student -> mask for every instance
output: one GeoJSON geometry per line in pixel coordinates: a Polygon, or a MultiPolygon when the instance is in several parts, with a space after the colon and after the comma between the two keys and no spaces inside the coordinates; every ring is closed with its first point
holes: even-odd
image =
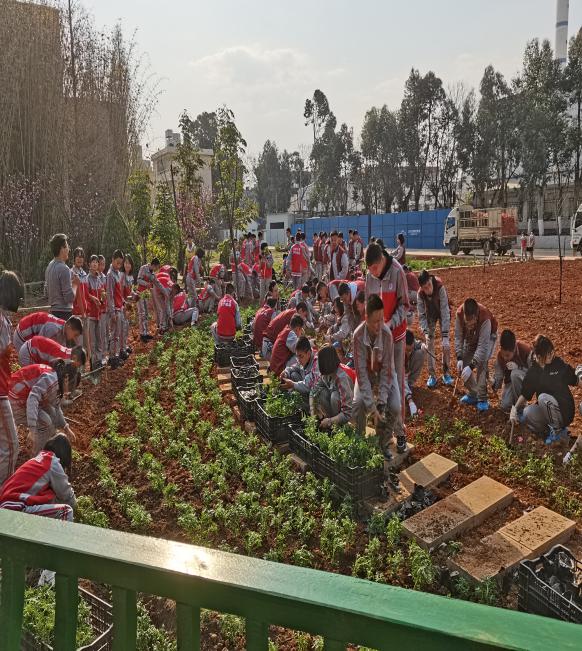
{"type": "Polygon", "coordinates": [[[192,236],[189,232],[186,239],[185,251],[184,260],[183,277],[185,278],[187,274],[187,269],[188,271],[190,261],[194,256],[196,251],[192,236]]]}
{"type": "Polygon", "coordinates": [[[202,264],[205,254],[204,249],[198,248],[188,264],[187,273],[185,277],[186,279],[186,287],[191,306],[194,306],[197,302],[197,285],[202,282],[202,264]]]}
{"type": "Polygon", "coordinates": [[[144,343],[154,338],[149,334],[148,321],[149,317],[148,312],[148,302],[143,295],[143,292],[150,290],[153,298],[153,287],[157,286],[159,291],[163,291],[156,274],[160,271],[160,262],[158,258],[154,258],[149,264],[145,264],[140,267],[137,278],[137,286],[138,298],[137,307],[141,341],[144,343]]]}
{"type": "Polygon", "coordinates": [[[319,305],[319,309],[316,315],[318,321],[322,327],[325,325],[330,326],[334,322],[333,305],[330,295],[329,285],[322,281],[319,281],[316,287],[316,295],[319,305]]]}
{"type": "Polygon", "coordinates": [[[333,303],[333,312],[335,316],[335,321],[329,329],[325,339],[340,351],[338,354],[341,359],[346,351],[343,348],[344,342],[351,336],[352,332],[350,328],[350,323],[344,305],[338,296],[333,303]]]}
{"type": "Polygon", "coordinates": [[[216,263],[211,267],[209,277],[215,280],[215,289],[219,297],[222,297],[223,293],[224,282],[225,276],[226,271],[224,265],[220,263],[216,263]]]}
{"type": "Polygon", "coordinates": [[[376,294],[381,298],[384,308],[384,319],[392,332],[393,340],[394,362],[400,396],[404,396],[405,356],[405,339],[407,326],[406,315],[409,309],[408,293],[406,279],[402,267],[397,260],[387,253],[380,244],[377,242],[368,246],[365,259],[368,270],[366,278],[366,297],[376,294]]]}
{"type": "Polygon", "coordinates": [[[489,265],[493,264],[493,258],[497,250],[498,246],[498,242],[494,232],[492,232],[488,240],[489,250],[488,257],[487,261],[489,265]]]}
{"type": "Polygon", "coordinates": [[[455,325],[455,350],[457,358],[457,371],[467,391],[466,395],[461,398],[460,402],[465,405],[476,406],[478,411],[482,412],[490,409],[487,393],[488,364],[494,350],[497,336],[497,321],[489,310],[472,298],[467,298],[457,311],[455,325]]]}
{"type": "Polygon", "coordinates": [[[408,406],[411,417],[415,417],[418,413],[418,409],[413,400],[412,389],[419,378],[425,363],[426,353],[426,345],[415,339],[414,333],[410,330],[407,330],[406,335],[405,370],[405,400],[408,406]]]}
{"type": "Polygon", "coordinates": [[[0,492],[0,508],[73,522],[73,512],[76,507],[75,495],[67,476],[71,469],[72,453],[70,441],[64,434],[57,434],[48,440],[35,457],[25,462],[2,486],[0,492]]]}
{"type": "Polygon", "coordinates": [[[109,333],[110,337],[109,344],[109,364],[113,370],[124,364],[120,356],[122,341],[122,331],[123,327],[122,318],[122,313],[124,302],[123,277],[121,272],[124,256],[120,249],[113,252],[112,260],[107,275],[106,287],[107,297],[107,314],[109,333]]]}
{"type": "Polygon", "coordinates": [[[137,295],[134,291],[135,280],[134,273],[134,264],[131,255],[125,254],[123,262],[123,270],[122,277],[124,302],[121,315],[122,319],[122,333],[120,358],[126,361],[133,350],[128,346],[129,326],[129,321],[127,313],[130,308],[137,301],[137,295]]]}
{"type": "Polygon", "coordinates": [[[237,295],[239,300],[243,300],[247,297],[251,302],[253,299],[253,293],[252,270],[250,266],[244,262],[240,262],[238,265],[238,274],[239,282],[238,293],[237,295]]]}
{"type": "Polygon", "coordinates": [[[211,332],[216,344],[225,343],[233,341],[236,335],[236,331],[241,329],[241,318],[238,304],[234,298],[234,287],[231,283],[227,283],[225,290],[225,294],[218,303],[217,314],[217,321],[211,325],[211,332]]]}
{"type": "Polygon", "coordinates": [[[351,307],[351,311],[352,313],[350,317],[352,321],[352,328],[354,332],[357,327],[365,320],[366,314],[366,298],[365,291],[359,291],[354,300],[351,307]]]}
{"type": "Polygon", "coordinates": [[[33,437],[33,454],[37,455],[48,439],[55,435],[57,429],[63,429],[70,439],[75,440],[75,436],[66,422],[62,412],[60,402],[65,389],[65,381],[68,381],[68,388],[69,392],[75,391],[78,381],[78,370],[71,361],[58,360],[51,365],[36,364],[23,367],[11,375],[9,397],[16,425],[26,425],[33,437]]]}
{"type": "Polygon", "coordinates": [[[67,235],[60,233],[53,235],[49,243],[54,258],[48,265],[45,272],[45,290],[50,307],[50,313],[59,318],[66,320],[72,315],[73,303],[75,299],[74,286],[79,285],[75,275],[72,279],[71,273],[66,263],[68,259],[70,250],[67,235]]]}
{"type": "Polygon", "coordinates": [[[10,378],[11,370],[10,366],[12,330],[10,321],[6,313],[16,313],[24,297],[24,289],[19,277],[12,271],[1,271],[0,276],[0,486],[13,473],[16,466],[19,448],[17,430],[9,398],[10,378]]]}
{"type": "Polygon", "coordinates": [[[309,339],[302,335],[297,341],[295,349],[296,363],[287,365],[280,375],[281,384],[285,389],[297,391],[304,397],[306,402],[305,407],[309,408],[309,393],[319,378],[319,373],[317,361],[317,352],[313,350],[309,339]]]}
{"type": "Polygon", "coordinates": [[[83,368],[86,362],[86,352],[82,346],[76,346],[72,348],[65,347],[50,339],[40,336],[34,336],[25,343],[20,349],[18,355],[19,362],[22,367],[34,364],[49,364],[58,359],[67,360],[71,360],[77,368],[83,368]]]}
{"type": "Polygon", "coordinates": [[[175,268],[169,266],[162,267],[156,276],[161,289],[154,284],[153,293],[157,310],[157,314],[159,333],[161,335],[165,334],[173,325],[172,311],[173,303],[173,298],[180,289],[179,285],[177,285],[177,274],[175,268]]]}
{"type": "Polygon", "coordinates": [[[518,424],[522,422],[533,432],[544,437],[546,445],[568,435],[568,425],[573,421],[575,413],[574,399],[569,388],[582,384],[582,365],[578,365],[575,370],[555,354],[555,350],[552,341],[543,335],[538,335],[533,342],[534,362],[525,374],[520,395],[510,413],[510,422],[518,424]],[[535,395],[538,403],[527,405],[535,395]]]}
{"type": "Polygon", "coordinates": [[[276,308],[277,306],[277,299],[270,297],[272,298],[267,298],[264,304],[256,313],[253,323],[253,342],[257,350],[261,349],[263,339],[265,331],[270,322],[278,313],[276,308]]]}
{"type": "Polygon", "coordinates": [[[405,237],[403,233],[399,233],[396,237],[396,243],[397,247],[391,252],[391,256],[395,258],[400,265],[404,265],[406,262],[406,258],[405,237]]]}
{"type": "Polygon", "coordinates": [[[66,322],[46,312],[40,312],[32,313],[22,318],[15,329],[12,341],[16,352],[32,337],[38,335],[47,337],[70,347],[80,340],[83,331],[81,321],[76,317],[72,317],[66,322]]]}
{"type": "Polygon", "coordinates": [[[270,360],[270,368],[271,372],[278,376],[288,364],[292,364],[296,363],[295,351],[298,340],[303,334],[304,321],[302,317],[295,313],[291,319],[289,325],[285,326],[277,337],[272,349],[270,360]]]}
{"type": "Polygon", "coordinates": [[[531,261],[535,260],[534,259],[534,255],[535,241],[536,243],[534,232],[530,231],[527,241],[527,245],[526,250],[528,255],[528,259],[531,261]]]}
{"type": "Polygon", "coordinates": [[[209,313],[214,311],[221,297],[221,292],[217,288],[215,278],[210,277],[205,280],[204,285],[198,297],[198,308],[201,313],[209,313]]]}
{"type": "Polygon", "coordinates": [[[420,286],[417,275],[412,271],[411,271],[407,265],[403,265],[403,267],[407,284],[409,303],[410,307],[406,315],[408,327],[412,327],[414,320],[414,316],[417,311],[418,297],[418,293],[420,286]]]}
{"type": "Polygon", "coordinates": [[[87,322],[89,342],[90,365],[91,371],[96,370],[102,366],[102,362],[105,355],[105,343],[102,336],[102,331],[101,320],[105,318],[106,303],[106,292],[103,287],[102,283],[98,270],[98,255],[92,255],[89,262],[89,273],[87,285],[88,289],[87,302],[87,322]]]}
{"type": "Polygon", "coordinates": [[[285,232],[286,236],[286,247],[288,251],[290,249],[292,236],[291,229],[288,227],[287,227],[285,232]]]}
{"type": "Polygon", "coordinates": [[[295,242],[291,247],[289,251],[290,265],[290,271],[294,289],[296,290],[301,288],[305,263],[305,256],[304,249],[301,243],[300,234],[298,234],[295,242]]]}
{"type": "Polygon", "coordinates": [[[338,295],[344,306],[346,318],[348,322],[350,333],[353,333],[361,321],[360,314],[356,306],[356,299],[359,293],[364,295],[364,311],[365,309],[365,280],[357,280],[359,281],[342,282],[338,289],[338,295]]]}
{"type": "Polygon", "coordinates": [[[516,402],[521,394],[523,380],[527,371],[533,362],[533,354],[532,347],[527,343],[517,339],[514,333],[507,329],[502,331],[500,338],[500,347],[495,364],[493,388],[496,392],[503,388],[499,405],[502,410],[508,412],[516,402]]]}
{"type": "Polygon", "coordinates": [[[273,257],[266,242],[262,242],[258,261],[259,269],[259,305],[263,305],[268,289],[269,284],[272,279],[274,262],[273,257]]]}
{"type": "Polygon", "coordinates": [[[264,333],[261,349],[261,354],[263,358],[269,360],[271,356],[271,352],[274,344],[279,334],[290,322],[293,316],[298,313],[306,323],[308,316],[308,310],[307,306],[304,302],[300,302],[295,309],[290,308],[280,313],[270,321],[264,333]]]}
{"type": "Polygon", "coordinates": [[[83,346],[87,349],[89,345],[88,329],[87,325],[88,295],[88,275],[84,268],[85,260],[85,254],[83,248],[77,247],[73,253],[73,259],[74,263],[70,270],[72,283],[75,283],[75,297],[72,311],[73,315],[79,317],[83,325],[83,346]]]}
{"type": "Polygon", "coordinates": [[[313,253],[313,258],[315,270],[315,277],[317,281],[320,281],[322,277],[322,241],[321,239],[322,233],[315,232],[313,236],[313,243],[312,247],[313,253]]]}
{"type": "Polygon", "coordinates": [[[323,429],[331,429],[334,425],[340,426],[349,422],[352,417],[353,384],[347,373],[340,366],[340,361],[334,347],[328,345],[321,348],[318,353],[318,364],[319,376],[311,389],[309,398],[311,415],[321,419],[319,426],[323,429]]]}
{"type": "Polygon", "coordinates": [[[259,231],[257,235],[257,239],[253,241],[254,245],[254,260],[255,264],[258,264],[263,246],[267,242],[264,242],[263,233],[262,231],[259,231]]]}
{"type": "Polygon", "coordinates": [[[277,310],[281,309],[280,308],[280,293],[279,286],[276,280],[271,280],[268,285],[268,290],[265,298],[274,298],[277,302],[277,310]]]}
{"type": "Polygon", "coordinates": [[[356,268],[360,266],[362,260],[363,254],[363,246],[362,241],[357,230],[353,230],[349,235],[348,252],[349,263],[351,268],[356,268]]]}
{"type": "Polygon", "coordinates": [[[362,436],[365,432],[367,414],[373,415],[380,447],[386,459],[392,458],[389,448],[390,439],[394,434],[397,444],[397,450],[400,454],[406,450],[406,437],[402,417],[401,396],[397,377],[394,366],[393,339],[389,326],[384,322],[385,307],[380,297],[374,293],[367,298],[366,319],[355,331],[353,341],[354,362],[357,378],[354,394],[353,415],[357,430],[362,436]]]}
{"type": "Polygon", "coordinates": [[[526,234],[524,230],[521,235],[520,240],[520,261],[523,262],[527,261],[527,251],[528,239],[526,234]]]}
{"type": "Polygon", "coordinates": [[[312,274],[313,269],[312,268],[311,253],[308,246],[306,241],[306,237],[305,233],[300,233],[300,243],[303,252],[301,286],[302,286],[308,282],[312,274]]]}
{"type": "Polygon", "coordinates": [[[105,274],[106,262],[104,255],[98,254],[98,274],[101,281],[103,294],[104,298],[102,303],[101,314],[99,322],[100,326],[103,351],[102,366],[103,366],[107,363],[106,353],[108,353],[109,345],[109,324],[107,310],[107,275],[105,274]]]}
{"type": "Polygon", "coordinates": [[[419,289],[417,294],[418,302],[417,306],[419,319],[419,326],[425,337],[428,351],[428,365],[429,377],[427,381],[428,388],[436,388],[438,381],[436,376],[435,355],[435,336],[437,323],[440,324],[440,329],[442,344],[442,360],[443,372],[442,381],[446,386],[450,386],[455,382],[450,374],[450,341],[449,337],[451,312],[447,291],[440,278],[430,274],[427,270],[423,270],[419,276],[419,289]]]}
{"type": "Polygon", "coordinates": [[[339,235],[337,231],[332,231],[330,239],[331,241],[329,251],[329,280],[344,280],[347,278],[349,267],[349,262],[347,254],[345,250],[341,245],[339,235]]]}
{"type": "Polygon", "coordinates": [[[199,311],[198,304],[192,306],[188,295],[185,291],[180,291],[179,285],[175,285],[175,295],[173,299],[173,310],[172,314],[173,318],[173,323],[176,325],[183,325],[190,322],[191,326],[196,326],[199,315],[199,311]]]}

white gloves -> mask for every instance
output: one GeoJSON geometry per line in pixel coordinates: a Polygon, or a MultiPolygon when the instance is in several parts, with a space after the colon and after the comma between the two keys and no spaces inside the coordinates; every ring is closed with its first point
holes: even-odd
{"type": "Polygon", "coordinates": [[[411,400],[409,400],[408,403],[410,414],[410,416],[414,418],[418,415],[418,409],[415,403],[411,400]]]}
{"type": "Polygon", "coordinates": [[[515,424],[519,424],[519,418],[517,408],[514,404],[511,408],[510,413],[510,419],[509,417],[510,422],[515,424]]]}
{"type": "Polygon", "coordinates": [[[458,360],[457,363],[457,371],[459,375],[462,373],[464,366],[463,362],[462,360],[458,360]]]}
{"type": "Polygon", "coordinates": [[[510,361],[506,363],[506,368],[508,371],[512,371],[518,369],[518,365],[514,362],[510,361]]]}
{"type": "Polygon", "coordinates": [[[427,352],[428,348],[428,347],[427,343],[421,343],[421,349],[423,352],[427,352]]]}
{"type": "Polygon", "coordinates": [[[467,382],[471,376],[472,374],[472,370],[469,366],[465,366],[467,367],[464,367],[461,374],[461,378],[463,382],[467,382]]]}

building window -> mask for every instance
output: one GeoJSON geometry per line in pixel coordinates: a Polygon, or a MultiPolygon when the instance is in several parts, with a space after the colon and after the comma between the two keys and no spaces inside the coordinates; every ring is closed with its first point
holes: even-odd
{"type": "Polygon", "coordinates": [[[282,230],[286,227],[285,226],[284,222],[271,222],[270,226],[268,227],[272,230],[282,230]]]}

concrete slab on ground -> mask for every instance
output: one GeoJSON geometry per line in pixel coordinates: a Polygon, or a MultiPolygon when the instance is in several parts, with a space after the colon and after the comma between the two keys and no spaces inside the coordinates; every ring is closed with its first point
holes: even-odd
{"type": "Polygon", "coordinates": [[[385,476],[391,470],[397,469],[401,467],[409,457],[415,449],[414,445],[409,443],[405,452],[398,453],[396,447],[396,443],[393,439],[389,445],[389,449],[392,455],[392,459],[389,461],[384,460],[384,468],[385,476]]]}
{"type": "Polygon", "coordinates": [[[411,493],[401,486],[399,493],[391,489],[386,497],[379,497],[371,498],[361,501],[358,505],[358,514],[362,519],[367,520],[374,514],[380,514],[384,516],[388,516],[412,499],[411,493]]]}
{"type": "Polygon", "coordinates": [[[230,372],[226,373],[227,372],[222,372],[218,374],[217,379],[219,384],[225,382],[230,382],[231,378],[231,376],[230,372]]]}
{"type": "Polygon", "coordinates": [[[224,383],[219,385],[219,390],[220,388],[221,393],[225,394],[231,392],[232,390],[232,386],[230,382],[226,382],[224,383]]]}
{"type": "Polygon", "coordinates": [[[411,538],[415,539],[421,546],[427,549],[433,549],[442,543],[454,539],[462,533],[478,526],[494,513],[504,508],[510,504],[513,498],[513,490],[486,476],[485,475],[456,492],[408,519],[403,524],[404,533],[411,538]]]}
{"type": "Polygon", "coordinates": [[[522,560],[536,558],[550,550],[555,544],[566,543],[575,529],[575,522],[542,506],[537,508],[503,527],[493,534],[485,537],[475,544],[465,548],[456,556],[449,560],[449,567],[476,581],[481,581],[488,577],[500,578],[507,571],[513,569],[522,560]]]}
{"type": "Polygon", "coordinates": [[[544,507],[541,506],[499,529],[499,533],[527,548],[531,551],[531,558],[535,558],[557,544],[566,542],[575,530],[576,522],[565,517],[544,507]]]}
{"type": "Polygon", "coordinates": [[[458,464],[436,453],[431,453],[405,470],[399,473],[399,479],[402,486],[412,494],[416,485],[427,489],[438,485],[442,483],[454,472],[458,469],[458,464]]]}

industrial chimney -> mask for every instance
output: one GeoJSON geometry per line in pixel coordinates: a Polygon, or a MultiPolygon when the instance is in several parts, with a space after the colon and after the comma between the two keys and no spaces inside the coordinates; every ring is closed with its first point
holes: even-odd
{"type": "Polygon", "coordinates": [[[557,0],[556,9],[556,22],[555,45],[555,56],[557,61],[563,66],[566,64],[567,56],[568,32],[569,0],[557,0]]]}

